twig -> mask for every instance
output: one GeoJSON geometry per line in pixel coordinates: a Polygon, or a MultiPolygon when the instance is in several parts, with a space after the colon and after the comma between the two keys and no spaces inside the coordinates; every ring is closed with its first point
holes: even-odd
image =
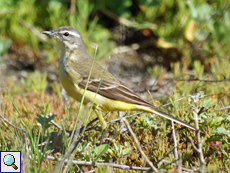
{"type": "Polygon", "coordinates": [[[172,136],[174,143],[174,152],[175,160],[178,160],[177,145],[177,142],[175,134],[174,123],[175,122],[171,121],[172,127],[172,136]]]}
{"type": "Polygon", "coordinates": [[[200,133],[199,125],[198,120],[198,113],[201,111],[199,111],[197,103],[194,104],[196,104],[193,111],[194,120],[196,131],[196,137],[197,143],[197,147],[196,147],[191,138],[190,136],[189,138],[190,140],[194,149],[198,152],[200,160],[200,164],[199,168],[201,169],[199,169],[201,173],[204,173],[204,168],[205,162],[203,154],[202,149],[203,140],[201,140],[200,133]]]}
{"type": "Polygon", "coordinates": [[[162,167],[160,166],[164,163],[170,164],[173,163],[167,160],[163,159],[157,164],[158,169],[160,167],[162,167]]]}
{"type": "Polygon", "coordinates": [[[144,158],[148,164],[149,164],[153,171],[154,170],[155,172],[159,172],[158,171],[156,168],[148,158],[145,154],[141,148],[139,143],[135,135],[130,126],[128,120],[127,122],[126,118],[123,118],[123,120],[125,123],[129,131],[132,136],[135,143],[136,143],[137,147],[139,150],[141,154],[144,158]]]}
{"type": "MultiPolygon", "coordinates": [[[[60,162],[53,172],[53,173],[57,173],[62,169],[63,165],[65,162],[65,161],[70,155],[73,151],[80,141],[79,138],[79,133],[77,134],[76,132],[73,139],[73,140],[68,150],[60,161],[60,162]]],[[[78,127],[82,126],[81,125],[81,122],[78,122],[77,128],[78,127]]],[[[67,164],[69,161],[68,159],[67,164]]]]}
{"type": "Polygon", "coordinates": [[[46,35],[42,34],[33,26],[25,22],[22,18],[18,18],[19,23],[28,29],[31,30],[32,33],[41,39],[45,41],[47,41],[51,43],[46,35]]]}
{"type": "MultiPolygon", "coordinates": [[[[164,159],[163,159],[156,165],[159,167],[164,163],[171,165],[175,165],[175,163],[169,161],[164,159]]],[[[185,168],[181,166],[181,170],[189,172],[195,172],[191,169],[185,168]]],[[[182,165],[182,163],[179,164],[182,165]]],[[[162,170],[161,168],[160,171],[162,170]]],[[[180,161],[180,158],[179,159],[180,161]]]]}
{"type": "Polygon", "coordinates": [[[122,111],[118,111],[118,115],[120,119],[120,124],[119,128],[122,133],[124,130],[124,123],[122,118],[123,116],[122,115],[122,111]]]}
{"type": "Polygon", "coordinates": [[[8,10],[3,11],[5,10],[1,10],[0,15],[4,15],[12,13],[15,13],[15,10],[14,10],[6,9],[8,10]]]}
{"type": "Polygon", "coordinates": [[[10,122],[3,116],[0,114],[0,117],[8,124],[14,128],[16,128],[16,129],[21,131],[21,132],[25,133],[27,132],[23,129],[14,125],[10,122]]]}
{"type": "Polygon", "coordinates": [[[181,167],[179,164],[177,148],[177,142],[175,134],[174,123],[175,122],[171,121],[172,127],[172,136],[174,143],[174,155],[176,162],[176,164],[177,172],[180,173],[182,172],[181,167]]]}
{"type": "Polygon", "coordinates": [[[53,41],[52,43],[49,38],[47,38],[49,37],[45,35],[40,33],[41,32],[37,30],[34,26],[29,24],[26,22],[21,18],[18,19],[18,20],[21,25],[22,25],[31,31],[31,32],[42,40],[47,42],[53,47],[57,47],[54,43],[53,45],[53,41]]]}
{"type": "MultiPolygon", "coordinates": [[[[126,170],[134,170],[143,171],[147,171],[151,169],[151,167],[141,167],[125,165],[118,164],[112,163],[103,163],[88,161],[82,161],[72,160],[72,164],[88,166],[91,166],[96,167],[97,165],[100,166],[107,166],[109,165],[110,167],[126,170]]],[[[55,161],[59,161],[62,159],[54,157],[53,156],[45,155],[44,158],[50,160],[55,161]]],[[[181,169],[188,172],[194,172],[191,169],[183,168],[181,169]]],[[[169,161],[163,160],[163,162],[171,163],[169,161]]],[[[69,162],[67,161],[69,160],[65,160],[65,163],[69,162]]]]}
{"type": "MultiPolygon", "coordinates": [[[[182,130],[186,128],[187,127],[183,126],[181,127],[176,129],[176,131],[178,131],[182,130]]],[[[205,107],[202,107],[197,114],[199,115],[203,112],[204,108],[205,107]]],[[[189,124],[194,120],[192,119],[187,123],[189,124]]],[[[200,130],[200,133],[205,134],[206,134],[206,133],[200,130]]],[[[203,126],[205,123],[204,121],[203,126]]],[[[202,128],[201,127],[201,129],[202,129],[202,128]]]]}
{"type": "Polygon", "coordinates": [[[55,126],[61,131],[64,129],[54,121],[52,119],[50,122],[55,126]]]}
{"type": "MultiPolygon", "coordinates": [[[[144,112],[140,112],[127,116],[126,116],[123,118],[128,118],[138,115],[142,114],[144,112]]],[[[114,122],[119,121],[124,117],[120,118],[119,118],[106,122],[107,124],[110,123],[116,123],[114,122]]]]}
{"type": "Polygon", "coordinates": [[[226,81],[226,82],[230,81],[230,78],[223,79],[219,80],[204,80],[197,78],[193,79],[175,79],[173,80],[180,81],[184,81],[188,82],[193,81],[206,82],[214,82],[215,83],[222,82],[226,81]]]}
{"type": "Polygon", "coordinates": [[[169,103],[167,103],[156,108],[160,108],[163,107],[168,106],[183,99],[187,98],[188,96],[184,97],[183,97],[173,101],[169,103]]]}
{"type": "MultiPolygon", "coordinates": [[[[72,153],[70,157],[68,162],[67,163],[66,167],[64,168],[63,173],[67,173],[70,165],[72,162],[70,161],[72,161],[74,157],[74,153],[72,153]]],[[[76,164],[77,168],[78,168],[76,172],[79,172],[80,170],[79,166],[76,164]]]]}
{"type": "Polygon", "coordinates": [[[177,173],[182,173],[182,168],[184,170],[182,166],[182,159],[181,154],[179,154],[178,159],[176,162],[177,169],[177,173]]]}
{"type": "Polygon", "coordinates": [[[27,138],[26,134],[22,134],[23,145],[24,143],[25,145],[25,154],[21,157],[23,157],[23,160],[25,164],[22,164],[22,172],[25,172],[26,168],[28,165],[27,164],[29,163],[30,151],[29,139],[27,138]]]}
{"type": "Polygon", "coordinates": [[[230,109],[230,106],[227,106],[219,109],[220,111],[226,109],[230,109]]]}
{"type": "MultiPolygon", "coordinates": [[[[140,26],[140,24],[134,21],[131,21],[123,17],[121,17],[112,12],[105,8],[102,8],[99,10],[107,16],[118,22],[123,25],[129,27],[138,28],[136,27],[140,26]]],[[[149,24],[146,24],[145,28],[150,28],[148,29],[156,30],[158,28],[157,25],[152,23],[147,23],[149,24]]]]}
{"type": "MultiPolygon", "coordinates": [[[[74,134],[71,134],[71,136],[73,136],[72,142],[71,143],[67,151],[63,157],[58,165],[53,172],[54,173],[58,173],[62,168],[64,164],[66,159],[69,158],[67,162],[67,165],[65,169],[63,170],[67,172],[69,167],[72,162],[74,156],[76,152],[76,149],[74,152],[74,150],[80,141],[80,138],[81,140],[82,136],[80,136],[80,134],[82,130],[83,129],[79,127],[81,127],[84,120],[87,114],[86,112],[82,114],[81,117],[80,121],[75,120],[74,130],[74,134]],[[70,159],[69,157],[70,155],[70,159]],[[75,130],[76,129],[78,130],[75,130]]],[[[90,108],[91,107],[91,103],[86,105],[88,106],[86,107],[90,108]]],[[[71,139],[70,140],[71,142],[71,139]]]]}
{"type": "Polygon", "coordinates": [[[205,160],[207,164],[209,162],[218,151],[217,147],[216,149],[215,147],[215,151],[205,160]]]}
{"type": "Polygon", "coordinates": [[[64,102],[66,107],[68,107],[69,103],[68,99],[66,95],[66,93],[64,89],[61,89],[61,92],[62,98],[64,102]]]}
{"type": "Polygon", "coordinates": [[[42,143],[37,145],[38,147],[45,146],[49,144],[52,144],[54,142],[52,141],[44,141],[46,142],[42,142],[42,143]]]}
{"type": "Polygon", "coordinates": [[[69,14],[74,14],[75,12],[76,4],[76,0],[71,0],[70,8],[69,12],[71,13],[69,14]]]}
{"type": "MultiPolygon", "coordinates": [[[[72,160],[72,163],[75,164],[79,165],[92,166],[96,167],[97,165],[102,166],[108,166],[108,165],[113,167],[116,168],[127,170],[132,170],[147,171],[152,168],[150,167],[139,167],[135,166],[123,165],[111,163],[101,163],[89,161],[82,161],[72,160]]],[[[45,154],[44,158],[47,159],[54,161],[61,161],[61,159],[60,158],[56,158],[52,156],[46,155],[45,154]]],[[[67,158],[65,161],[64,159],[64,163],[67,163],[68,162],[67,158]]]]}
{"type": "Polygon", "coordinates": [[[193,147],[196,152],[200,152],[199,151],[195,144],[194,143],[192,138],[190,137],[192,136],[188,136],[188,138],[190,141],[193,147]]]}
{"type": "Polygon", "coordinates": [[[113,173],[113,167],[114,166],[110,165],[109,164],[108,173],[113,173]]]}

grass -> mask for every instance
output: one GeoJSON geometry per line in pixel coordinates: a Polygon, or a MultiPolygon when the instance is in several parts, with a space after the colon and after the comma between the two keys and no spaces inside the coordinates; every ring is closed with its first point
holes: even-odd
{"type": "MultiPolygon", "coordinates": [[[[50,124],[50,120],[52,119],[66,130],[72,130],[78,113],[78,104],[69,97],[69,105],[67,108],[58,93],[47,94],[46,87],[34,87],[37,83],[33,80],[41,81],[40,86],[46,86],[46,74],[38,76],[38,72],[34,72],[35,78],[27,77],[26,81],[33,84],[25,89],[25,82],[16,85],[10,78],[7,83],[9,94],[5,88],[3,89],[0,97],[2,102],[1,111],[4,117],[17,126],[26,130],[27,138],[18,131],[2,121],[1,140],[1,146],[2,150],[18,150],[22,151],[23,155],[22,161],[24,169],[33,172],[50,172],[56,167],[57,162],[52,161],[45,159],[41,153],[60,157],[64,154],[68,147],[67,137],[61,138],[51,145],[39,146],[42,142],[54,140],[58,133],[59,129],[50,124]],[[26,151],[25,141],[30,146],[30,150],[26,151]],[[40,123],[45,120],[45,124],[40,123]],[[12,102],[9,98],[12,97],[12,102]],[[30,154],[30,159],[27,158],[30,154]],[[45,117],[51,117],[50,119],[45,117]]],[[[203,148],[205,159],[209,159],[205,169],[209,170],[213,170],[221,168],[227,170],[229,163],[229,135],[228,127],[230,122],[229,117],[224,110],[220,112],[220,108],[227,106],[229,98],[227,94],[207,96],[201,93],[201,97],[190,96],[180,101],[173,103],[169,109],[177,118],[185,120],[187,122],[192,118],[191,114],[192,108],[195,103],[199,102],[200,107],[205,107],[205,111],[200,116],[199,122],[202,130],[206,132],[204,136],[205,142],[203,148]],[[202,126],[203,122],[206,125],[202,126]]],[[[109,162],[111,160],[119,164],[138,166],[145,166],[145,161],[138,151],[122,159],[127,154],[131,151],[137,150],[132,139],[128,133],[119,133],[119,123],[109,124],[108,130],[113,130],[105,136],[110,140],[108,150],[101,155],[99,154],[101,150],[98,146],[100,135],[100,131],[91,130],[82,134],[82,142],[79,143],[75,151],[74,160],[96,161],[109,162]]],[[[143,114],[137,118],[132,117],[129,121],[136,119],[136,124],[132,127],[141,145],[145,145],[155,139],[154,141],[143,148],[150,160],[154,163],[158,163],[162,158],[174,163],[173,146],[173,142],[170,133],[170,127],[166,125],[166,121],[158,117],[152,116],[148,114],[143,114]]],[[[177,133],[178,149],[182,155],[183,161],[183,165],[188,168],[196,168],[195,163],[199,164],[199,160],[187,136],[191,136],[195,141],[194,132],[185,129],[177,133]]],[[[175,84],[174,94],[170,97],[170,101],[174,101],[186,95],[184,91],[191,87],[194,89],[197,85],[182,81],[175,84]],[[183,84],[183,91],[179,86],[183,84]]],[[[117,118],[117,113],[109,113],[105,119],[109,121],[117,118]]],[[[89,107],[85,106],[80,116],[88,114],[89,107]]],[[[226,87],[222,83],[216,87],[219,90],[226,87]]],[[[80,118],[83,127],[88,122],[80,118]]],[[[69,170],[76,171],[76,167],[72,165],[69,170]]],[[[172,165],[167,165],[165,169],[172,169],[172,165]]],[[[91,119],[96,118],[94,114],[91,119]]],[[[120,171],[115,168],[115,172],[120,171]]],[[[61,88],[59,85],[55,87],[61,88]]],[[[89,167],[86,169],[93,169],[89,167]]]]}

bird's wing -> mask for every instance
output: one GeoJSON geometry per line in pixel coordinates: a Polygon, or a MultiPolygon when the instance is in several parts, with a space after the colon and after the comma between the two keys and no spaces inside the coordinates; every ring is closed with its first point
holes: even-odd
{"type": "MultiPolygon", "coordinates": [[[[95,79],[90,79],[88,83],[87,91],[88,90],[97,93],[103,96],[114,100],[118,100],[130,103],[147,106],[149,107],[153,107],[154,106],[147,102],[142,99],[137,95],[130,89],[128,88],[120,82],[113,82],[105,80],[95,79]]],[[[84,88],[86,87],[87,79],[87,78],[78,83],[78,85],[79,87],[84,88]]]]}

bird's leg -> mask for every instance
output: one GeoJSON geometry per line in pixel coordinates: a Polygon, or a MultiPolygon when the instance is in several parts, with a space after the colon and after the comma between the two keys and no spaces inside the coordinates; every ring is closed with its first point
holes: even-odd
{"type": "Polygon", "coordinates": [[[107,128],[105,128],[104,130],[103,128],[102,136],[100,142],[100,146],[103,142],[103,141],[107,128]]]}
{"type": "Polygon", "coordinates": [[[102,131],[102,136],[100,142],[100,146],[103,142],[103,139],[106,132],[107,126],[106,122],[103,117],[101,111],[97,110],[96,112],[99,120],[101,122],[103,133],[102,131]]]}

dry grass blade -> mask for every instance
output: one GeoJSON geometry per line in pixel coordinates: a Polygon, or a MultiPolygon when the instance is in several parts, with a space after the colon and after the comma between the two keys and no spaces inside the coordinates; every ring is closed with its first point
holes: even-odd
{"type": "Polygon", "coordinates": [[[145,154],[141,148],[141,147],[135,135],[130,126],[128,121],[124,118],[123,119],[123,120],[125,123],[127,127],[135,142],[141,154],[145,159],[148,164],[149,164],[153,171],[154,170],[155,172],[159,172],[158,171],[156,168],[148,158],[145,154]]]}
{"type": "Polygon", "coordinates": [[[21,131],[21,132],[25,133],[27,132],[23,129],[14,125],[10,122],[3,116],[0,114],[0,117],[8,124],[14,128],[16,128],[16,129],[21,131]]]}

